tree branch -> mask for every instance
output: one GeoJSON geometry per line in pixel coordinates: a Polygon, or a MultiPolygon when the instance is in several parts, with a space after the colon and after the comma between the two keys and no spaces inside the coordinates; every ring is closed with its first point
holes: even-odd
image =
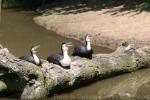
{"type": "MultiPolygon", "coordinates": [[[[48,94],[52,94],[55,92],[57,92],[67,88],[78,87],[85,84],[90,83],[97,80],[103,79],[107,77],[111,77],[111,76],[134,71],[140,68],[149,67],[150,67],[150,47],[148,46],[140,46],[135,49],[135,50],[127,52],[124,52],[125,47],[120,47],[114,52],[110,54],[99,54],[93,55],[93,59],[91,60],[84,58],[77,57],[73,57],[72,60],[71,69],[66,70],[59,66],[48,62],[44,60],[42,60],[43,65],[39,67],[35,65],[19,59],[11,54],[7,50],[3,49],[0,50],[0,68],[5,69],[4,73],[2,74],[3,78],[0,78],[4,80],[4,76],[13,81],[12,79],[17,80],[20,82],[14,81],[14,85],[15,83],[21,87],[18,91],[22,92],[21,98],[26,99],[37,99],[42,98],[48,95],[48,94]],[[8,77],[8,75],[14,75],[15,78],[8,77]]],[[[8,90],[15,91],[17,90],[9,88],[12,86],[7,84],[11,81],[4,81],[4,83],[8,86],[9,86],[8,90]]]]}

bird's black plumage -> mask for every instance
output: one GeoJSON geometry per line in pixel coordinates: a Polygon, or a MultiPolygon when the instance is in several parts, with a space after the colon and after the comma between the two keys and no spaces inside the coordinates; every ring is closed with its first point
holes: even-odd
{"type": "Polygon", "coordinates": [[[87,58],[92,59],[92,57],[93,51],[91,47],[91,43],[90,40],[91,36],[87,35],[86,34],[85,41],[86,41],[85,44],[81,45],[78,45],[74,47],[74,52],[73,50],[72,56],[78,56],[87,58]]]}
{"type": "Polygon", "coordinates": [[[31,63],[36,64],[32,55],[25,55],[27,56],[22,56],[18,58],[26,61],[27,61],[31,63]]]}
{"type": "Polygon", "coordinates": [[[55,54],[50,54],[48,58],[47,57],[47,61],[51,62],[55,64],[61,65],[60,62],[60,60],[64,59],[63,58],[63,54],[62,53],[59,53],[55,54]]]}
{"type": "Polygon", "coordinates": [[[90,59],[92,59],[93,50],[91,49],[92,50],[87,50],[86,45],[87,44],[83,45],[78,45],[74,47],[74,52],[73,50],[72,56],[77,56],[84,57],[90,59]]]}

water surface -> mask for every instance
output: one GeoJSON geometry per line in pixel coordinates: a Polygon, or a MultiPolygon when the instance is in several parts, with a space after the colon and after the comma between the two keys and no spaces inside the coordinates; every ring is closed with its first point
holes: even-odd
{"type": "MultiPolygon", "coordinates": [[[[36,14],[32,11],[28,11],[10,10],[3,10],[2,15],[2,21],[0,24],[0,43],[9,49],[14,55],[18,56],[23,55],[29,52],[31,46],[34,45],[40,44],[41,46],[39,50],[39,56],[43,58],[45,58],[47,57],[49,53],[59,52],[60,50],[60,46],[61,42],[65,41],[69,41],[73,43],[74,44],[78,44],[81,42],[71,39],[70,39],[57,35],[53,32],[48,31],[41,27],[37,25],[33,22],[33,18],[35,15],[36,14]]],[[[106,53],[111,51],[111,50],[106,48],[95,46],[93,46],[95,53],[106,53]]]]}
{"type": "Polygon", "coordinates": [[[150,70],[148,67],[147,69],[143,69],[138,71],[126,74],[121,75],[114,77],[109,78],[104,80],[98,81],[92,84],[76,89],[77,90],[67,91],[67,93],[64,89],[64,93],[56,94],[52,95],[54,96],[50,98],[56,100],[150,100],[150,70]]]}

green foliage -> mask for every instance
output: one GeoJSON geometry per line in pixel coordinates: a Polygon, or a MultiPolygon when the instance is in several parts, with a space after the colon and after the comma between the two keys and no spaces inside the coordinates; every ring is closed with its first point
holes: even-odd
{"type": "Polygon", "coordinates": [[[138,5],[136,5],[136,8],[138,11],[149,10],[150,6],[150,2],[144,2],[138,5]]]}
{"type": "Polygon", "coordinates": [[[2,0],[2,6],[3,8],[7,8],[10,7],[8,8],[13,7],[20,7],[33,8],[38,6],[44,3],[45,3],[46,0],[2,0]]]}
{"type": "Polygon", "coordinates": [[[79,4],[83,4],[89,8],[96,10],[100,10],[104,8],[110,8],[119,6],[123,6],[124,8],[121,10],[129,10],[134,9],[140,11],[146,10],[146,11],[150,9],[150,1],[148,0],[2,0],[2,4],[3,8],[17,7],[34,8],[35,8],[41,5],[50,3],[55,2],[56,4],[56,6],[61,7],[61,6],[60,3],[63,3],[63,6],[62,7],[67,6],[72,6],[70,7],[77,6],[79,4]]]}

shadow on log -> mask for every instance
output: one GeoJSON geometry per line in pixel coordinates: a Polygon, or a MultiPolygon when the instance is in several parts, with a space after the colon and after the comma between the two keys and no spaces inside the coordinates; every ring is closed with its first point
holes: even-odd
{"type": "Polygon", "coordinates": [[[49,95],[67,88],[78,87],[94,81],[120,74],[134,71],[141,68],[149,67],[150,65],[150,46],[135,46],[135,50],[126,52],[124,52],[125,47],[121,46],[114,52],[110,54],[99,54],[93,55],[93,59],[91,60],[85,58],[73,57],[72,60],[71,69],[66,70],[59,66],[48,62],[44,60],[42,60],[43,64],[40,67],[35,65],[19,59],[11,54],[6,48],[4,49],[0,49],[0,93],[15,93],[20,92],[21,94],[21,98],[24,99],[36,99],[43,98],[49,95]]]}

